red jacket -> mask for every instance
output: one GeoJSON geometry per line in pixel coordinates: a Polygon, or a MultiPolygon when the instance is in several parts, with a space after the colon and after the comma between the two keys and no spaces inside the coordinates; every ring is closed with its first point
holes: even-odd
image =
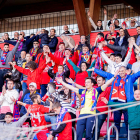
{"type": "Polygon", "coordinates": [[[28,82],[26,82],[28,87],[30,86],[28,85],[32,82],[35,82],[37,85],[37,89],[40,89],[40,80],[41,74],[45,68],[46,67],[46,63],[45,63],[33,71],[32,72],[28,69],[25,69],[16,65],[14,67],[20,72],[28,76],[27,81],[28,82]]]}
{"type": "MultiPolygon", "coordinates": [[[[132,49],[132,51],[130,59],[129,64],[131,64],[131,65],[136,62],[135,53],[134,54],[134,49],[132,49]]],[[[127,56],[129,49],[129,47],[128,47],[126,55],[127,56]]]]}
{"type": "MultiPolygon", "coordinates": [[[[51,52],[49,55],[49,58],[50,56],[52,60],[58,65],[63,65],[64,57],[60,58],[55,57],[51,52]]],[[[74,80],[75,78],[75,72],[72,66],[66,61],[66,64],[70,70],[70,76],[68,76],[74,80]]],[[[78,52],[77,51],[73,53],[75,54],[73,56],[72,54],[70,58],[72,62],[76,65],[77,65],[78,60],[77,62],[78,58],[77,60],[78,56],[78,52]]]]}
{"type": "MultiPolygon", "coordinates": [[[[48,71],[49,67],[53,66],[52,65],[51,61],[50,63],[46,64],[46,66],[42,73],[41,74],[40,80],[40,84],[48,84],[50,81],[50,76],[48,75],[48,71]]],[[[35,61],[38,65],[39,67],[45,63],[46,63],[46,58],[43,59],[43,53],[39,53],[37,56],[36,60],[35,61]]]]}
{"type": "MultiPolygon", "coordinates": [[[[66,123],[66,127],[64,129],[60,134],[59,132],[58,140],[72,140],[72,122],[68,122],[70,123],[66,123]]],[[[71,115],[67,112],[64,117],[63,121],[71,120],[71,115]]]]}

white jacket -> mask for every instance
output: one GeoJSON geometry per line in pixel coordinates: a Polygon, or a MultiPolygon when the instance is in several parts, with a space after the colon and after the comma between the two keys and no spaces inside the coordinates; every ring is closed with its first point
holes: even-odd
{"type": "Polygon", "coordinates": [[[7,111],[5,110],[8,110],[8,112],[10,108],[10,110],[13,114],[14,107],[14,103],[11,99],[11,97],[14,97],[15,100],[18,100],[19,94],[16,89],[11,89],[13,90],[6,90],[6,94],[5,92],[4,97],[2,93],[0,97],[1,113],[6,113],[7,111]]]}

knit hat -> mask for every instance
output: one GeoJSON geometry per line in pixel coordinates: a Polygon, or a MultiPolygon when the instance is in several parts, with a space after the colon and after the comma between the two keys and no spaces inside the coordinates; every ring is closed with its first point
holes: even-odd
{"type": "Polygon", "coordinates": [[[37,87],[36,83],[32,82],[29,84],[29,87],[32,86],[34,86],[36,89],[37,87]]]}
{"type": "Polygon", "coordinates": [[[98,39],[97,42],[98,43],[102,42],[103,40],[104,42],[104,38],[102,37],[98,39]]]}
{"type": "Polygon", "coordinates": [[[59,45],[62,44],[65,46],[65,43],[64,42],[60,42],[59,45]]]}

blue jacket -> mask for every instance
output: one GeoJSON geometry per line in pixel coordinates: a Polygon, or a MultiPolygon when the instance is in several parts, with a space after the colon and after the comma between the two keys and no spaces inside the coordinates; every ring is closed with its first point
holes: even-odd
{"type": "Polygon", "coordinates": [[[54,37],[49,39],[49,44],[48,45],[50,49],[51,52],[55,52],[57,44],[58,44],[58,40],[56,36],[54,36],[54,37]]]}
{"type": "MultiPolygon", "coordinates": [[[[126,77],[125,88],[125,92],[127,100],[127,102],[134,100],[134,95],[133,97],[134,93],[133,88],[133,83],[138,79],[136,78],[140,77],[140,71],[136,73],[131,75],[127,75],[126,77]]],[[[97,69],[95,69],[94,72],[99,75],[100,75],[105,78],[110,79],[114,76],[113,74],[105,72],[101,70],[97,69]]],[[[112,94],[112,93],[114,82],[116,79],[112,82],[111,93],[109,99],[109,101],[113,101],[111,100],[112,94]]],[[[118,77],[117,83],[119,83],[121,79],[121,78],[118,74],[117,78],[118,77]]]]}
{"type": "Polygon", "coordinates": [[[41,44],[48,44],[49,42],[48,34],[46,33],[41,34],[39,35],[39,39],[41,39],[41,44]]]}
{"type": "MultiPolygon", "coordinates": [[[[33,103],[30,97],[29,98],[30,94],[31,93],[27,93],[24,97],[23,99],[23,103],[30,104],[32,105],[33,103]]],[[[24,106],[22,106],[20,112],[20,114],[26,114],[27,112],[24,106]]],[[[39,93],[35,93],[38,94],[40,95],[41,98],[41,94],[39,93]]]]}

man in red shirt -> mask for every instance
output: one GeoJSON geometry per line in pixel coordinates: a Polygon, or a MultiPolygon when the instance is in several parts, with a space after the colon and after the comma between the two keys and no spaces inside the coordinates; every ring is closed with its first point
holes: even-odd
{"type": "Polygon", "coordinates": [[[69,120],[71,120],[71,116],[67,111],[67,109],[63,108],[59,102],[55,102],[53,105],[53,107],[52,107],[54,111],[57,115],[57,124],[58,122],[56,130],[53,130],[50,135],[49,135],[47,140],[53,140],[54,137],[57,137],[57,140],[72,140],[72,122],[65,123],[61,124],[59,123],[69,120]]]}
{"type": "MultiPolygon", "coordinates": [[[[31,106],[31,112],[30,110],[31,117],[31,121],[32,127],[37,127],[44,126],[43,128],[40,129],[36,128],[37,129],[34,128],[35,133],[37,131],[39,131],[36,135],[38,140],[45,140],[47,139],[47,135],[46,134],[50,132],[48,130],[47,127],[46,128],[44,127],[47,126],[48,125],[47,124],[45,120],[44,113],[48,113],[49,112],[49,108],[45,107],[42,105],[40,105],[41,101],[41,99],[40,95],[36,94],[32,94],[31,96],[30,94],[30,97],[33,103],[33,105],[31,105],[18,101],[17,103],[21,105],[25,106],[26,110],[27,109],[31,106]]],[[[52,104],[50,101],[50,111],[52,107],[52,104]]]]}

